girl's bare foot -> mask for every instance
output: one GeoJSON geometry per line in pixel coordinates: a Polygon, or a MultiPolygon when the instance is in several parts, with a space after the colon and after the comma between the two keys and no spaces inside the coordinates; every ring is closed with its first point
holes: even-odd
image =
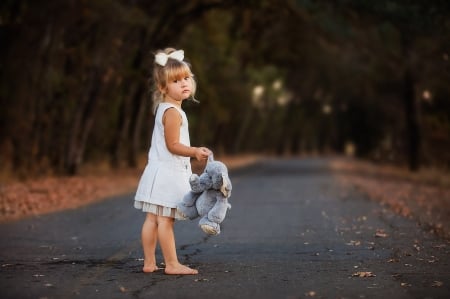
{"type": "Polygon", "coordinates": [[[144,265],[142,271],[145,273],[151,273],[157,271],[159,269],[157,265],[155,264],[157,263],[152,263],[152,262],[147,264],[147,263],[144,262],[144,265]]]}
{"type": "Polygon", "coordinates": [[[172,275],[193,275],[198,274],[198,270],[193,269],[188,267],[181,264],[177,264],[179,265],[170,266],[166,265],[165,272],[165,274],[172,275]]]}

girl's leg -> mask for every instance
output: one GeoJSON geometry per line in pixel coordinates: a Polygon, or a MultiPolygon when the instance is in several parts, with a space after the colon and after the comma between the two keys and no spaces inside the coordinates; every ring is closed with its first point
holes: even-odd
{"type": "Polygon", "coordinates": [[[158,226],[158,238],[159,242],[164,258],[166,266],[165,271],[166,274],[198,274],[198,271],[190,268],[179,263],[177,256],[176,250],[174,233],[173,229],[174,225],[174,219],[169,217],[157,216],[158,226]]]}
{"type": "Polygon", "coordinates": [[[142,237],[142,243],[144,254],[144,261],[143,272],[153,272],[159,269],[157,268],[155,254],[157,239],[157,216],[148,212],[142,228],[141,239],[142,237]]]}

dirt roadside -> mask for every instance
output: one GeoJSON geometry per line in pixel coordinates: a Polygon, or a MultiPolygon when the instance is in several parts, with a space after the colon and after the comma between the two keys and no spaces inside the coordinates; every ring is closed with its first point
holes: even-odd
{"type": "MultiPolygon", "coordinates": [[[[46,177],[21,181],[16,181],[5,183],[0,183],[0,222],[14,221],[26,217],[34,215],[39,215],[69,209],[73,209],[93,202],[103,200],[112,196],[134,192],[143,169],[123,169],[111,171],[97,170],[90,169],[86,171],[87,174],[69,177],[46,177]]],[[[225,163],[230,170],[239,167],[252,163],[258,159],[258,156],[252,155],[233,157],[228,156],[215,158],[225,163]]],[[[193,172],[200,173],[204,167],[204,164],[192,161],[193,172]]]]}
{"type": "Polygon", "coordinates": [[[402,168],[372,163],[365,161],[340,158],[342,159],[333,159],[330,164],[340,183],[345,187],[344,190],[350,190],[355,189],[359,192],[366,194],[368,198],[380,202],[383,208],[391,210],[398,214],[416,221],[419,226],[449,240],[450,240],[450,174],[435,170],[426,169],[422,170],[417,173],[412,173],[407,170],[402,168]]]}

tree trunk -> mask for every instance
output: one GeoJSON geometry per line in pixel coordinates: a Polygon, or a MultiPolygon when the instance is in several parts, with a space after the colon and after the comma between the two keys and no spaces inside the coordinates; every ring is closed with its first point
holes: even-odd
{"type": "Polygon", "coordinates": [[[117,127],[115,131],[114,137],[110,143],[110,163],[113,168],[119,167],[120,161],[122,157],[122,152],[125,145],[127,141],[127,135],[131,121],[131,99],[135,92],[136,87],[134,86],[137,84],[128,83],[128,82],[123,85],[128,86],[132,86],[124,92],[124,96],[121,101],[119,110],[119,114],[117,127]]]}
{"type": "Polygon", "coordinates": [[[149,107],[146,103],[148,102],[144,96],[146,88],[144,83],[140,83],[133,98],[133,103],[132,107],[135,109],[132,111],[131,122],[129,128],[129,139],[130,143],[128,149],[127,162],[128,166],[133,168],[137,166],[138,163],[137,159],[139,151],[140,145],[140,138],[142,129],[142,125],[145,117],[149,115],[150,110],[148,109],[149,107]]]}
{"type": "Polygon", "coordinates": [[[408,166],[411,171],[418,171],[420,167],[421,142],[420,125],[420,109],[418,100],[415,96],[414,87],[415,86],[413,77],[411,72],[408,67],[405,72],[403,81],[404,85],[404,93],[403,97],[405,112],[406,127],[407,133],[408,162],[408,166]]]}
{"type": "Polygon", "coordinates": [[[94,69],[91,73],[91,81],[88,89],[88,93],[84,98],[84,100],[77,108],[74,122],[69,135],[68,152],[65,169],[65,172],[70,175],[75,175],[78,171],[83,158],[86,143],[92,127],[94,120],[95,113],[99,97],[101,85],[100,75],[98,70],[94,69]]]}
{"type": "Polygon", "coordinates": [[[420,123],[420,108],[418,100],[415,95],[415,81],[411,67],[412,63],[411,46],[412,42],[407,31],[402,34],[402,52],[405,60],[403,78],[403,98],[405,118],[406,134],[407,152],[408,166],[411,171],[418,171],[420,167],[421,144],[420,123]]]}

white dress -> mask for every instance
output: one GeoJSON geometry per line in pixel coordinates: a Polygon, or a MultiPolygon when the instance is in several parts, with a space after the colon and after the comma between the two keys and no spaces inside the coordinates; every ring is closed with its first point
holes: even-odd
{"type": "Polygon", "coordinates": [[[153,131],[151,145],[148,156],[148,162],[146,166],[139,182],[135,197],[134,207],[143,211],[162,216],[173,217],[179,219],[184,219],[176,211],[176,206],[190,190],[189,179],[192,174],[190,158],[176,155],[170,153],[166,146],[164,134],[164,126],[162,122],[163,116],[165,111],[170,108],[175,108],[180,114],[182,118],[182,123],[180,129],[180,143],[190,147],[188,125],[188,121],[185,112],[173,104],[163,102],[158,106],[155,118],[155,123],[153,131]]]}

